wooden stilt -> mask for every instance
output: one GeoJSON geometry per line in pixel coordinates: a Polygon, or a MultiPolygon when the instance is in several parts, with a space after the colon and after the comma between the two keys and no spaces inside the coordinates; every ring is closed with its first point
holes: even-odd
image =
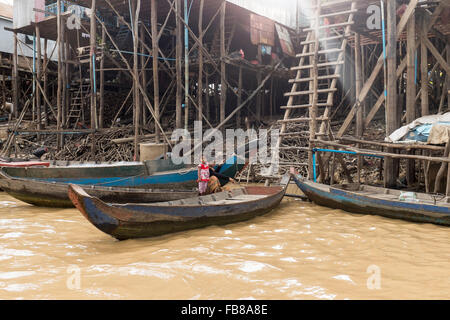
{"type": "Polygon", "coordinates": [[[182,66],[181,64],[182,60],[182,38],[183,40],[182,33],[182,23],[180,17],[182,10],[181,0],[175,0],[176,20],[176,77],[177,81],[176,92],[176,128],[182,128],[182,66]]]}
{"type": "MultiPolygon", "coordinates": [[[[158,118],[154,120],[160,122],[160,104],[159,81],[159,60],[158,62],[159,54],[159,41],[157,19],[158,15],[157,6],[157,0],[151,0],[151,23],[152,41],[152,45],[153,53],[152,51],[153,59],[153,82],[154,88],[153,92],[154,98],[154,106],[155,116],[158,118]]],[[[158,144],[160,140],[160,131],[158,127],[159,126],[155,126],[155,139],[158,144]]]]}
{"type": "MultiPolygon", "coordinates": [[[[397,44],[396,7],[396,1],[388,1],[387,4],[387,77],[387,95],[385,112],[386,118],[386,136],[388,136],[399,127],[399,123],[397,107],[397,79],[396,75],[397,65],[397,49],[396,51],[397,44]]],[[[396,182],[394,159],[390,158],[385,158],[385,168],[384,183],[387,188],[395,186],[396,182]]],[[[392,151],[388,149],[388,153],[392,151]]]]}
{"type": "MultiPolygon", "coordinates": [[[[362,87],[362,70],[361,41],[361,37],[359,33],[356,33],[355,36],[355,95],[356,99],[359,95],[362,87]]],[[[361,138],[363,134],[363,121],[364,119],[363,108],[358,108],[356,116],[356,137],[361,138]]],[[[361,183],[361,174],[362,162],[363,160],[361,156],[358,156],[357,161],[357,175],[358,183],[361,183]]]]}
{"type": "MultiPolygon", "coordinates": [[[[40,84],[42,75],[41,72],[42,66],[41,61],[42,54],[41,49],[41,45],[40,28],[37,23],[35,27],[36,37],[36,42],[37,46],[36,47],[37,51],[36,70],[36,82],[40,84]]],[[[36,110],[37,118],[36,116],[37,124],[37,129],[40,130],[42,129],[41,108],[41,93],[39,89],[40,88],[36,88],[36,110]]],[[[38,141],[39,139],[41,137],[38,137],[38,141]]]]}
{"type": "Polygon", "coordinates": [[[14,109],[12,114],[13,114],[15,119],[18,119],[19,115],[19,94],[20,90],[19,85],[18,61],[18,52],[17,48],[18,42],[17,33],[14,33],[14,45],[13,62],[12,79],[13,101],[13,107],[14,109]]]}
{"type": "MultiPolygon", "coordinates": [[[[415,71],[416,42],[415,23],[415,15],[413,14],[410,19],[407,26],[407,76],[406,99],[406,122],[410,123],[416,119],[416,108],[415,98],[416,94],[415,71]]],[[[408,160],[406,169],[406,173],[407,185],[410,186],[414,183],[415,179],[415,160],[408,160]]]]}
{"type": "MultiPolygon", "coordinates": [[[[198,115],[197,119],[198,121],[202,121],[203,109],[203,54],[202,50],[199,50],[198,53],[198,89],[198,115]]],[[[198,38],[200,42],[200,46],[203,46],[203,18],[204,0],[200,0],[199,16],[198,25],[198,30],[199,36],[198,38]]]]}
{"type": "MultiPolygon", "coordinates": [[[[139,20],[141,5],[141,1],[137,0],[134,4],[133,11],[133,57],[134,65],[133,63],[134,93],[134,110],[135,108],[134,117],[135,140],[134,143],[134,160],[137,161],[139,160],[139,148],[140,134],[141,114],[140,95],[139,86],[140,88],[139,79],[139,70],[138,72],[139,64],[138,54],[139,46],[139,20]]],[[[159,120],[156,118],[155,122],[159,120]]]]}
{"type": "Polygon", "coordinates": [[[220,15],[220,41],[221,71],[221,79],[220,102],[220,122],[223,122],[225,120],[226,112],[227,85],[226,78],[226,64],[224,60],[226,54],[225,49],[225,27],[226,5],[226,1],[223,1],[221,10],[220,15]]]}
{"type": "Polygon", "coordinates": [[[104,128],[105,123],[104,122],[104,101],[105,89],[104,91],[105,83],[105,73],[104,69],[105,63],[105,56],[104,52],[105,50],[106,34],[104,29],[102,27],[102,53],[100,63],[100,87],[99,92],[100,90],[99,105],[99,117],[98,115],[99,123],[99,128],[104,128]]]}

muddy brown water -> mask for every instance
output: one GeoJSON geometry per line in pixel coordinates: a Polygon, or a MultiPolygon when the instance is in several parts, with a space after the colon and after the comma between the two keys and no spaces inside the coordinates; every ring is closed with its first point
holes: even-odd
{"type": "Polygon", "coordinates": [[[280,206],[269,214],[247,222],[224,226],[216,226],[149,239],[118,241],[97,230],[75,209],[51,209],[34,207],[13,199],[4,193],[0,193],[0,298],[5,299],[394,299],[439,298],[446,299],[450,297],[450,229],[429,224],[419,224],[373,216],[352,214],[286,198],[280,206]]]}

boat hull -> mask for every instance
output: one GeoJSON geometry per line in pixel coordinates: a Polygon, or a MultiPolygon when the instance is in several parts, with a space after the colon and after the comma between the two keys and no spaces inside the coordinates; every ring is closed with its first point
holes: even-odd
{"type": "MultiPolygon", "coordinates": [[[[0,181],[0,188],[11,196],[23,202],[37,206],[44,207],[69,208],[74,206],[68,196],[69,185],[61,183],[52,183],[27,179],[19,179],[7,178],[4,176],[0,181]]],[[[166,201],[171,201],[196,196],[198,191],[178,190],[173,190],[167,189],[163,190],[130,188],[104,187],[92,186],[84,186],[92,195],[106,202],[125,203],[146,203],[166,201]]]]}
{"type": "Polygon", "coordinates": [[[21,178],[28,178],[45,180],[49,181],[64,182],[64,180],[77,179],[81,179],[86,180],[98,178],[110,178],[140,176],[147,176],[159,172],[178,170],[188,167],[183,164],[177,165],[173,164],[172,160],[152,160],[141,162],[128,162],[106,163],[85,163],[67,162],[67,166],[62,162],[57,162],[46,167],[12,167],[4,168],[3,171],[12,177],[21,178]]]}
{"type": "Polygon", "coordinates": [[[308,198],[315,203],[322,206],[338,209],[354,213],[377,215],[389,218],[400,219],[413,222],[426,223],[431,223],[446,226],[450,226],[450,208],[446,206],[401,201],[384,199],[373,196],[362,195],[354,192],[339,189],[309,181],[304,181],[296,176],[293,177],[297,185],[308,198]]]}
{"type": "Polygon", "coordinates": [[[145,206],[139,205],[116,206],[107,204],[86,194],[80,187],[71,185],[69,189],[69,196],[77,208],[95,227],[117,239],[122,240],[136,238],[154,237],[166,234],[215,225],[221,225],[245,221],[269,212],[280,203],[286,190],[279,186],[277,190],[270,190],[273,194],[257,201],[253,201],[236,204],[229,204],[209,206],[190,206],[150,205],[145,206]]]}
{"type": "MultiPolygon", "coordinates": [[[[137,188],[147,188],[151,189],[155,188],[168,189],[191,189],[197,186],[198,171],[196,167],[193,168],[170,171],[161,171],[155,172],[150,175],[128,170],[123,167],[117,176],[110,176],[112,172],[107,173],[103,172],[96,173],[96,176],[92,176],[88,177],[86,173],[77,176],[73,172],[68,176],[58,177],[51,177],[42,178],[42,176],[31,174],[26,177],[40,181],[82,185],[96,185],[106,187],[137,188]]],[[[239,162],[235,155],[228,163],[223,164],[219,172],[227,176],[232,177],[245,166],[239,162]]],[[[11,172],[15,173],[17,170],[2,170],[11,177],[17,177],[17,175],[8,174],[11,172]]],[[[160,171],[165,167],[158,167],[160,171]]],[[[9,169],[19,169],[17,168],[6,168],[9,169]]],[[[135,167],[133,170],[137,170],[135,167]]]]}

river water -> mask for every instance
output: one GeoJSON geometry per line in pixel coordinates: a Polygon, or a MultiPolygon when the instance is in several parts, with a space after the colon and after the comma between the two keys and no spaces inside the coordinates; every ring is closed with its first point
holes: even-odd
{"type": "Polygon", "coordinates": [[[50,209],[33,207],[0,193],[0,298],[5,299],[409,299],[450,298],[450,229],[428,224],[418,224],[374,216],[356,215],[286,198],[280,206],[269,214],[243,223],[195,230],[151,239],[129,240],[120,242],[97,230],[75,209],[50,209]]]}

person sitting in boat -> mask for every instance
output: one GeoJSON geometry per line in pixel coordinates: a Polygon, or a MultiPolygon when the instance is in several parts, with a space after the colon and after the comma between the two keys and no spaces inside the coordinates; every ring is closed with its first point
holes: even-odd
{"type": "Polygon", "coordinates": [[[222,174],[218,172],[222,165],[217,166],[217,171],[214,170],[215,165],[213,164],[210,166],[206,161],[204,157],[202,157],[201,162],[198,167],[198,178],[197,182],[199,183],[199,195],[206,195],[215,193],[223,191],[223,187],[229,182],[235,183],[236,181],[232,178],[222,174]]]}
{"type": "Polygon", "coordinates": [[[198,180],[197,178],[199,192],[200,196],[206,195],[207,187],[210,180],[210,168],[208,163],[206,162],[205,157],[201,157],[201,162],[198,166],[198,180]]]}

